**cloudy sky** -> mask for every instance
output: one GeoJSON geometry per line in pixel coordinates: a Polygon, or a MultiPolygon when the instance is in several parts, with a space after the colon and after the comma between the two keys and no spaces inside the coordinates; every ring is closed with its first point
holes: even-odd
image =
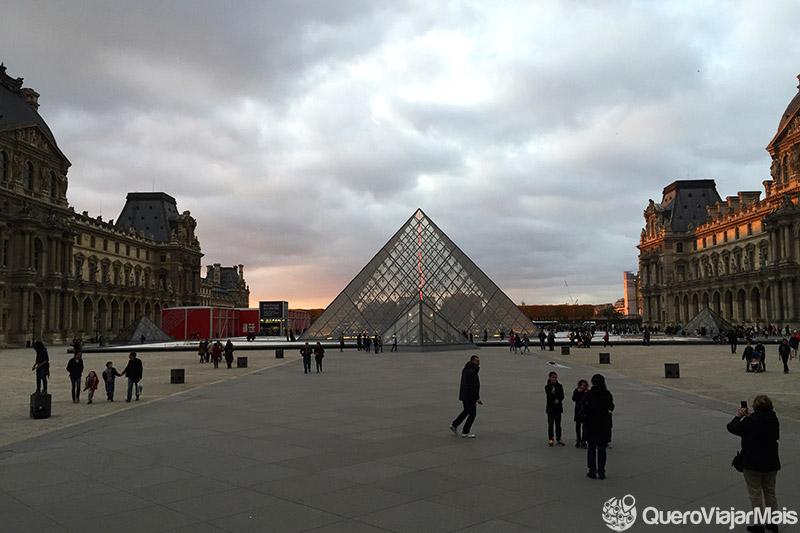
{"type": "Polygon", "coordinates": [[[68,199],[76,210],[116,219],[130,191],[165,191],[196,218],[205,264],[244,265],[252,300],[288,300],[291,307],[325,307],[419,207],[517,303],[609,303],[622,296],[622,271],[637,269],[637,244],[648,199],[660,200],[663,186],[680,179],[715,179],[722,198],[742,190],[762,190],[771,162],[764,148],[776,132],[781,113],[797,91],[800,4],[789,1],[471,1],[333,0],[301,1],[4,1],[0,21],[0,57],[10,74],[41,93],[40,110],[70,162],[68,199]]]}

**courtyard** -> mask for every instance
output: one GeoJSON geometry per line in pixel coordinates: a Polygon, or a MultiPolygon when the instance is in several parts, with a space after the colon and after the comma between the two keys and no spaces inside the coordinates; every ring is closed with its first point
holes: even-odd
{"type": "MultiPolygon", "coordinates": [[[[53,417],[41,420],[28,419],[28,398],[33,389],[33,350],[4,350],[0,358],[5,370],[0,458],[0,529],[7,531],[73,531],[99,528],[109,531],[607,531],[601,515],[606,500],[633,495],[640,514],[645,507],[690,511],[706,507],[750,509],[742,477],[729,464],[740,443],[724,429],[740,402],[762,392],[772,396],[782,427],[778,499],[790,510],[798,510],[800,463],[793,452],[800,444],[799,367],[783,375],[774,346],[768,346],[768,373],[745,374],[743,361],[726,346],[669,345],[597,347],[564,354],[531,348],[531,354],[515,355],[503,347],[480,348],[482,399],[472,441],[454,436],[446,427],[461,408],[457,398],[460,371],[472,351],[367,354],[353,350],[327,349],[323,374],[304,375],[297,350],[286,350],[286,359],[275,359],[273,350],[250,350],[248,369],[214,369],[191,352],[142,352],[145,386],[141,402],[124,403],[125,380],[117,382],[117,401],[108,404],[101,389],[92,405],[70,403],[66,348],[50,348],[53,417]],[[586,479],[585,451],[574,448],[571,393],[578,379],[602,372],[615,398],[613,447],[609,452],[607,480],[586,479]],[[547,446],[543,387],[549,371],[556,370],[567,395],[564,420],[565,448],[547,446]],[[681,379],[664,379],[664,362],[679,362],[681,379]],[[169,369],[185,368],[186,384],[169,385],[169,369]],[[611,365],[598,364],[598,352],[610,352],[611,365]]],[[[100,372],[109,358],[122,370],[125,354],[89,353],[84,356],[86,369],[100,372]]],[[[730,530],[724,525],[647,526],[639,518],[630,531],[652,528],[694,531],[730,530]]]]}

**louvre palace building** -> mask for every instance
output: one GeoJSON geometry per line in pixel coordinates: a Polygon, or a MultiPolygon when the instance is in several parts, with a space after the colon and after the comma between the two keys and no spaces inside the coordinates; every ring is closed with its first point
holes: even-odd
{"type": "Polygon", "coordinates": [[[769,179],[763,182],[764,196],[758,191],[743,191],[722,200],[712,180],[677,181],[665,187],[660,204],[651,200],[644,212],[645,224],[639,243],[639,282],[643,323],[662,328],[674,325],[684,325],[702,309],[707,306],[733,325],[756,326],[772,325],[796,329],[800,324],[800,169],[800,91],[781,117],[776,134],[766,148],[772,158],[769,179]]]}
{"type": "Polygon", "coordinates": [[[178,212],[175,198],[162,192],[130,193],[117,222],[74,212],[67,199],[69,161],[59,148],[53,134],[38,112],[38,93],[23,86],[23,79],[7,76],[5,66],[0,65],[0,345],[22,345],[40,339],[47,343],[66,343],[76,337],[84,339],[102,336],[110,340],[129,324],[143,316],[160,325],[162,308],[179,306],[212,305],[223,307],[248,307],[249,291],[244,279],[243,266],[223,267],[218,264],[207,267],[207,277],[201,278],[201,246],[195,235],[196,222],[189,211],[178,212]]]}

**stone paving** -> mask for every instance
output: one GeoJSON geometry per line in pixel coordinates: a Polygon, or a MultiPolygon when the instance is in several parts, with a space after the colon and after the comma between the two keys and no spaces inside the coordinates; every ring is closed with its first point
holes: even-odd
{"type": "MultiPolygon", "coordinates": [[[[33,382],[33,351],[0,353],[4,367],[2,429],[5,445],[0,446],[0,531],[8,531],[450,531],[609,531],[601,516],[604,501],[633,494],[640,514],[646,506],[687,511],[714,506],[747,510],[749,506],[742,477],[729,466],[739,441],[724,429],[740,401],[764,390],[774,398],[782,426],[778,503],[800,511],[800,463],[795,452],[800,444],[800,423],[783,414],[797,408],[796,375],[779,373],[776,357],[767,374],[745,374],[738,358],[721,346],[659,347],[626,346],[572,351],[571,355],[535,350],[529,355],[514,355],[502,347],[480,349],[483,406],[479,406],[475,440],[456,438],[446,427],[459,410],[458,378],[469,352],[389,353],[378,355],[328,349],[324,373],[306,375],[292,351],[277,366],[270,350],[264,352],[262,365],[228,371],[197,364],[193,353],[146,354],[143,401],[105,403],[71,404],[66,374],[57,375],[68,358],[53,364],[53,418],[29,420],[27,402],[33,382]],[[568,447],[547,447],[543,388],[549,371],[555,367],[569,396],[576,382],[601,368],[615,397],[614,434],[606,481],[586,479],[585,452],[573,448],[571,416],[565,416],[564,431],[568,447]],[[187,367],[187,390],[168,385],[169,367],[187,367]],[[663,379],[663,362],[681,362],[681,380],[663,379]],[[599,351],[611,352],[611,365],[596,364],[599,351]],[[236,378],[212,382],[226,371],[236,378]]],[[[638,520],[629,531],[658,528],[664,531],[728,531],[727,525],[649,526],[638,520]]],[[[111,357],[121,369],[125,356],[111,357]]],[[[782,526],[781,531],[798,531],[797,526],[782,526]]]]}

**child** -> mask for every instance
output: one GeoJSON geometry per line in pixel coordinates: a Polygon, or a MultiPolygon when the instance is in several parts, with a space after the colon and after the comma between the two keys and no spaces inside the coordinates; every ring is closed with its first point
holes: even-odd
{"type": "Polygon", "coordinates": [[[90,371],[86,378],[85,383],[84,391],[89,390],[88,397],[88,404],[93,404],[93,399],[94,391],[98,389],[99,381],[95,371],[90,371]]]}
{"type": "Polygon", "coordinates": [[[558,381],[557,372],[550,372],[548,381],[545,387],[546,397],[546,412],[548,416],[548,446],[554,446],[554,425],[555,427],[555,437],[559,446],[564,446],[561,436],[562,431],[561,424],[561,417],[563,410],[564,391],[562,386],[558,381]]]}
{"type": "Polygon", "coordinates": [[[115,378],[120,376],[117,370],[113,367],[113,363],[109,360],[106,364],[106,370],[102,374],[105,385],[107,396],[107,401],[114,402],[115,378]]]}
{"type": "Polygon", "coordinates": [[[575,448],[587,448],[583,426],[581,419],[582,400],[584,399],[585,393],[588,387],[588,382],[582,378],[578,383],[576,388],[573,393],[572,397],[572,401],[575,402],[574,413],[574,418],[576,430],[576,439],[575,448]]]}

